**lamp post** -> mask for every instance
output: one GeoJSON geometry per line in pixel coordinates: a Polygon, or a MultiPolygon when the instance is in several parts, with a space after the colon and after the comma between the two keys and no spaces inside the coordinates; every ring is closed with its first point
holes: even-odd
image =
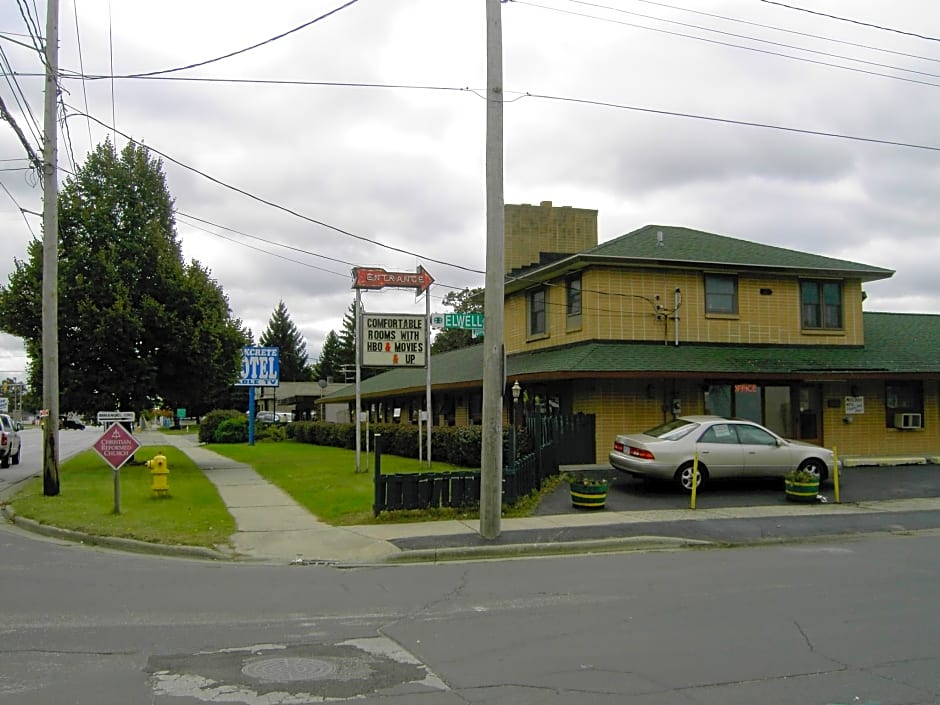
{"type": "Polygon", "coordinates": [[[512,416],[511,453],[511,463],[515,466],[517,451],[517,409],[521,391],[521,387],[517,379],[511,388],[513,400],[512,416]]]}
{"type": "Polygon", "coordinates": [[[322,421],[323,413],[323,409],[322,400],[325,390],[328,385],[328,380],[322,378],[318,380],[318,385],[320,388],[320,392],[319,401],[317,407],[316,421],[322,421]]]}

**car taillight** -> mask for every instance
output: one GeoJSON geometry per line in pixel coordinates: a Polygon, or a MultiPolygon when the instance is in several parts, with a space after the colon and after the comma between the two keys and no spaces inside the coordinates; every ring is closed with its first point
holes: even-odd
{"type": "Polygon", "coordinates": [[[633,447],[629,447],[629,455],[637,458],[649,460],[655,460],[653,453],[647,450],[633,447]]]}
{"type": "Polygon", "coordinates": [[[0,433],[0,446],[4,446],[8,443],[7,435],[4,431],[3,433],[0,433]]]}
{"type": "Polygon", "coordinates": [[[623,443],[617,442],[615,440],[614,446],[614,450],[618,452],[624,452],[625,447],[623,443]]]}

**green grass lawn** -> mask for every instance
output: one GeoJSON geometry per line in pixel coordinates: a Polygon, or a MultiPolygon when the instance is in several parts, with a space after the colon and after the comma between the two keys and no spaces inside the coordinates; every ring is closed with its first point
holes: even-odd
{"type": "MultiPolygon", "coordinates": [[[[322,521],[336,525],[375,523],[372,510],[374,495],[374,456],[363,451],[360,455],[360,472],[356,472],[355,451],[331,447],[285,441],[281,442],[259,442],[252,446],[245,444],[210,444],[208,448],[233,460],[251,465],[264,478],[281,488],[322,521]]],[[[422,466],[417,459],[388,455],[382,455],[382,474],[407,473],[427,471],[426,464],[422,466]]],[[[426,512],[382,513],[380,521],[414,521],[437,518],[438,514],[426,512]]],[[[434,472],[447,472],[464,469],[449,464],[436,462],[431,466],[434,472]]]]}
{"type": "Polygon", "coordinates": [[[16,513],[44,524],[95,535],[129,538],[158,543],[213,547],[227,544],[236,527],[234,521],[222,502],[215,487],[181,451],[171,447],[143,446],[136,454],[134,460],[120,468],[120,514],[115,514],[114,472],[94,450],[88,450],[71,458],[60,465],[60,495],[44,497],[42,477],[33,478],[11,503],[16,513]],[[168,497],[154,498],[150,470],[142,463],[161,451],[166,455],[170,472],[168,497]]]}
{"type": "MultiPolygon", "coordinates": [[[[43,497],[42,477],[33,479],[11,502],[16,514],[53,526],[97,535],[130,538],[160,543],[211,547],[225,545],[236,528],[215,487],[181,450],[171,446],[143,446],[133,460],[120,469],[120,514],[115,514],[113,470],[91,449],[64,461],[60,468],[60,496],[43,497]],[[162,450],[168,459],[170,492],[167,498],[155,498],[151,489],[151,472],[143,463],[162,450]]],[[[205,447],[228,458],[250,465],[262,476],[285,491],[321,520],[332,525],[426,521],[455,518],[478,518],[478,509],[443,509],[382,512],[378,518],[372,516],[374,455],[360,453],[361,472],[356,472],[355,451],[286,441],[264,441],[254,444],[212,444],[205,447]]],[[[417,459],[383,454],[382,474],[427,472],[426,462],[420,466],[417,459]]],[[[537,494],[503,510],[504,517],[530,516],[541,498],[537,494]]],[[[435,461],[432,471],[443,472],[466,469],[435,461]]],[[[550,492],[560,480],[555,477],[543,484],[543,493],[550,492]]]]}

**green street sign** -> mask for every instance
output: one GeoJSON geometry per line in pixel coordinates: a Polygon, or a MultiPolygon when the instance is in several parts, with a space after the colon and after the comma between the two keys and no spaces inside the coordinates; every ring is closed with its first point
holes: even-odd
{"type": "Polygon", "coordinates": [[[432,315],[432,326],[451,329],[463,329],[482,332],[484,325],[484,315],[480,313],[448,313],[444,314],[436,314],[432,315]]]}
{"type": "Polygon", "coordinates": [[[186,417],[186,409],[184,408],[177,408],[176,413],[177,418],[181,419],[186,417]]]}

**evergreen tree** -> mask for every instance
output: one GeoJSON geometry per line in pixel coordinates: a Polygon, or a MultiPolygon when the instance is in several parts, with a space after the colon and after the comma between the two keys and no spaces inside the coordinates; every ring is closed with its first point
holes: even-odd
{"type": "Polygon", "coordinates": [[[261,335],[259,340],[261,347],[279,347],[279,377],[282,382],[310,381],[312,377],[312,371],[307,360],[306,343],[296,326],[292,321],[284,302],[280,301],[271,318],[266,329],[261,335]]]}
{"type": "Polygon", "coordinates": [[[343,377],[340,371],[338,360],[340,345],[340,341],[334,330],[330,330],[325,339],[318,361],[314,367],[314,377],[317,381],[322,380],[326,380],[331,378],[335,381],[342,381],[343,377]]]}
{"type": "MultiPolygon", "coordinates": [[[[197,261],[185,265],[176,233],[172,202],[160,161],[151,158],[146,148],[130,143],[118,154],[109,140],[95,148],[74,176],[67,179],[59,195],[58,294],[60,407],[92,416],[96,411],[118,409],[140,412],[161,404],[167,408],[185,407],[193,414],[203,414],[236,381],[241,349],[247,337],[240,321],[232,317],[224,292],[197,261]]],[[[42,398],[42,242],[31,241],[25,261],[16,260],[7,286],[0,287],[0,329],[23,339],[29,360],[29,383],[33,393],[42,398]]]]}

